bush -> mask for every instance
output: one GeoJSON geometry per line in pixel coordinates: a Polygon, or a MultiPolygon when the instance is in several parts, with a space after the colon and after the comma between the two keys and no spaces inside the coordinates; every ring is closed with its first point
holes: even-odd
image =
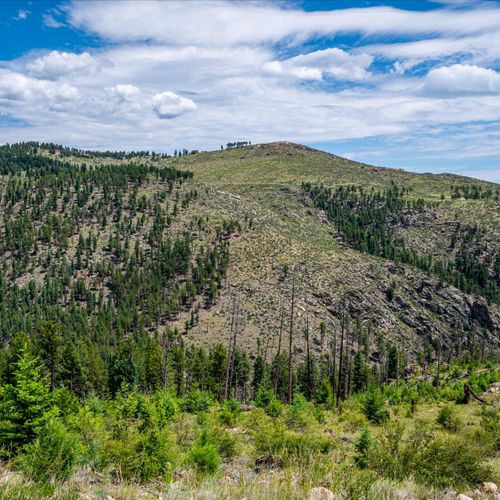
{"type": "Polygon", "coordinates": [[[486,457],[484,449],[468,439],[457,436],[451,436],[447,438],[439,438],[431,440],[426,447],[421,449],[414,466],[414,475],[417,482],[439,488],[473,486],[489,479],[491,475],[490,468],[482,463],[486,457]]]}
{"type": "Polygon", "coordinates": [[[383,398],[381,393],[378,388],[372,387],[366,394],[364,398],[362,406],[363,412],[367,419],[371,422],[375,424],[380,424],[388,419],[388,414],[385,408],[383,398]]]}
{"type": "Polygon", "coordinates": [[[333,446],[333,441],[323,436],[319,436],[311,433],[296,432],[288,430],[285,424],[280,420],[267,425],[262,424],[255,432],[255,450],[258,462],[271,463],[282,466],[291,461],[295,462],[302,459],[308,461],[312,455],[327,453],[333,446]]]}
{"type": "Polygon", "coordinates": [[[458,432],[462,426],[462,422],[456,413],[456,410],[450,405],[444,405],[440,410],[437,419],[437,423],[441,425],[445,429],[451,432],[458,432]]]}
{"type": "Polygon", "coordinates": [[[500,409],[483,406],[481,409],[481,420],[480,424],[482,429],[486,432],[489,439],[492,443],[492,447],[494,451],[500,451],[500,409]]]}
{"type": "Polygon", "coordinates": [[[241,407],[238,401],[232,399],[227,401],[222,408],[219,413],[219,418],[222,423],[227,426],[234,427],[236,424],[241,414],[241,407]]]}
{"type": "Polygon", "coordinates": [[[207,411],[211,405],[212,405],[213,401],[209,394],[198,389],[192,389],[187,396],[184,403],[185,411],[192,413],[198,413],[207,411]]]}
{"type": "Polygon", "coordinates": [[[210,443],[207,443],[203,445],[197,444],[191,451],[189,455],[189,460],[199,472],[211,474],[215,473],[218,469],[220,465],[220,459],[218,451],[215,445],[210,443]]]}
{"type": "Polygon", "coordinates": [[[356,453],[355,458],[355,462],[357,466],[364,469],[368,466],[368,454],[371,443],[371,437],[368,428],[365,428],[358,438],[355,440],[354,445],[356,453]]]}
{"type": "Polygon", "coordinates": [[[159,422],[163,424],[171,420],[178,412],[179,408],[176,397],[168,391],[163,390],[158,392],[154,395],[154,400],[156,412],[156,416],[159,422]]]}
{"type": "Polygon", "coordinates": [[[17,460],[20,469],[31,479],[38,482],[44,482],[52,479],[58,481],[64,481],[68,479],[74,471],[79,459],[80,445],[78,438],[69,432],[59,420],[52,418],[47,421],[34,442],[25,446],[24,451],[17,460]]]}
{"type": "Polygon", "coordinates": [[[486,449],[473,440],[467,437],[449,435],[444,437],[436,437],[419,429],[409,435],[405,435],[402,425],[396,425],[385,430],[380,440],[373,443],[368,452],[368,466],[383,476],[389,479],[400,481],[413,477],[417,483],[438,488],[473,486],[488,479],[491,472],[483,463],[487,455],[486,449]]]}

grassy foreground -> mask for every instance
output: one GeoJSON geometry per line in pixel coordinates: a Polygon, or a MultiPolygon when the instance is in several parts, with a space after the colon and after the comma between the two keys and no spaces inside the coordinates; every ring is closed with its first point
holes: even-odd
{"type": "Polygon", "coordinates": [[[439,390],[424,376],[354,394],[337,408],[327,383],[319,390],[316,402],[309,402],[298,392],[292,405],[287,405],[275,399],[273,389],[262,384],[250,406],[234,401],[217,401],[208,393],[194,389],[181,397],[166,389],[146,396],[125,387],[115,398],[106,400],[92,396],[81,402],[64,389],[50,393],[36,373],[23,382],[23,377],[34,367],[30,360],[20,361],[16,385],[2,387],[2,416],[1,431],[4,461],[0,472],[1,498],[14,498],[308,498],[313,488],[325,487],[340,498],[455,498],[459,492],[478,498],[495,498],[479,489],[483,482],[500,482],[500,417],[497,394],[486,394],[484,405],[476,401],[461,405],[464,383],[468,383],[478,395],[500,378],[500,368],[491,365],[471,368],[444,367],[439,390]],[[27,399],[32,398],[32,409],[19,406],[14,420],[6,408],[27,399]],[[33,412],[44,407],[37,417],[33,412]]]}

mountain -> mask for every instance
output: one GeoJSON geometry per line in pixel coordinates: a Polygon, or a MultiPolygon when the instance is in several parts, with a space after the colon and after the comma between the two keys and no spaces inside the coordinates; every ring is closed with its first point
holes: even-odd
{"type": "MultiPolygon", "coordinates": [[[[245,317],[241,342],[255,351],[258,338],[262,346],[276,348],[282,303],[289,307],[292,268],[296,276],[299,313],[303,319],[308,314],[315,350],[321,352],[320,323],[325,320],[329,330],[339,330],[342,303],[344,299],[351,318],[358,318],[370,331],[371,343],[375,345],[378,334],[413,353],[429,344],[437,345],[441,336],[449,351],[462,349],[461,343],[474,342],[499,345],[500,310],[498,304],[500,220],[499,185],[447,174],[417,174],[367,165],[295,144],[284,142],[258,145],[226,151],[195,154],[172,160],[176,167],[194,172],[194,181],[205,194],[197,200],[196,210],[216,217],[221,215],[251,221],[253,226],[232,239],[228,283],[240,294],[245,317]],[[328,216],[325,204],[311,195],[304,185],[330,187],[336,194],[338,187],[362,187],[366,196],[397,188],[406,192],[398,196],[406,205],[383,213],[386,232],[393,232],[392,241],[402,241],[396,247],[416,252],[416,258],[382,258],[383,248],[371,252],[344,230],[339,231],[339,220],[328,216]],[[444,272],[450,262],[461,270],[456,274],[444,272]]],[[[189,333],[190,338],[203,344],[227,338],[231,294],[226,287],[217,305],[200,317],[200,321],[189,333]]],[[[335,195],[346,207],[345,220],[359,212],[362,202],[345,193],[335,195]]],[[[376,201],[365,212],[384,205],[382,201],[376,201]]]]}
{"type": "Polygon", "coordinates": [[[5,341],[19,331],[32,332],[38,319],[52,319],[75,331],[116,338],[140,329],[160,336],[175,326],[186,343],[206,347],[228,342],[237,296],[240,306],[237,346],[254,357],[260,351],[269,360],[277,350],[281,330],[288,330],[292,282],[295,287],[295,356],[301,359],[306,348],[304,332],[307,320],[313,352],[327,354],[332,336],[341,330],[341,318],[349,317],[352,346],[364,344],[373,361],[380,361],[389,345],[395,345],[409,361],[441,350],[449,358],[468,352],[482,356],[500,344],[500,185],[448,174],[418,174],[367,165],[293,143],[279,142],[171,157],[146,154],[95,153],[32,143],[2,147],[0,158],[1,187],[0,248],[4,273],[0,281],[2,334],[5,341]]]}

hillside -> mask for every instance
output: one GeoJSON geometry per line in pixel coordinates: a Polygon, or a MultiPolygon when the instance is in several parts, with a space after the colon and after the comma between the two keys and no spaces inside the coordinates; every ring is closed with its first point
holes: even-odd
{"type": "MultiPolygon", "coordinates": [[[[234,290],[241,293],[246,314],[241,343],[255,347],[257,337],[263,346],[276,347],[281,303],[288,305],[290,293],[290,270],[296,267],[300,314],[309,313],[316,350],[321,350],[319,323],[326,320],[329,330],[339,330],[340,304],[345,295],[351,317],[359,317],[373,335],[382,334],[412,352],[428,343],[436,343],[442,334],[449,349],[460,349],[459,343],[474,335],[492,345],[498,345],[500,320],[498,304],[491,304],[479,293],[464,293],[442,280],[434,273],[358,251],[337,231],[337,227],[303,190],[303,182],[335,188],[339,186],[361,186],[366,190],[384,191],[393,184],[411,190],[404,196],[410,200],[424,199],[427,206],[406,211],[404,219],[394,224],[395,233],[422,255],[432,255],[434,259],[451,259],[464,244],[465,251],[477,262],[487,262],[489,280],[498,283],[498,254],[500,234],[499,186],[454,175],[416,174],[366,165],[290,143],[273,143],[220,152],[195,154],[166,162],[194,172],[194,182],[209,189],[208,194],[197,201],[197,210],[213,215],[217,214],[252,221],[252,227],[231,243],[231,255],[228,279],[234,290]],[[482,189],[480,199],[464,198],[466,189],[482,189]],[[394,296],[388,301],[388,291],[392,283],[394,296]],[[468,231],[477,226],[477,234],[467,236],[468,231]]],[[[201,316],[199,324],[188,334],[202,344],[228,337],[226,326],[230,300],[226,289],[218,305],[201,316]]]]}
{"type": "MultiPolygon", "coordinates": [[[[339,331],[344,305],[352,321],[351,349],[362,341],[369,344],[371,359],[381,361],[384,342],[392,343],[411,360],[416,354],[429,356],[441,346],[449,358],[467,350],[484,353],[500,343],[499,271],[500,206],[498,185],[451,175],[416,174],[366,165],[292,143],[273,143],[172,158],[135,157],[122,159],[104,155],[57,156],[42,148],[28,157],[50,162],[46,175],[28,174],[24,167],[4,169],[1,182],[3,214],[0,224],[5,237],[1,249],[5,271],[3,286],[17,284],[16,293],[37,283],[46,303],[67,310],[76,303],[87,308],[90,323],[96,318],[89,303],[99,304],[112,298],[119,313],[125,316],[117,329],[124,333],[138,327],[161,334],[175,325],[187,342],[207,347],[228,341],[234,297],[239,296],[241,311],[238,346],[254,357],[260,344],[264,357],[270,360],[277,350],[282,307],[288,318],[292,278],[295,274],[297,306],[296,331],[302,332],[308,317],[313,350],[317,353],[328,353],[332,336],[339,331]],[[377,240],[378,250],[370,250],[338,228],[339,222],[328,215],[327,205],[310,191],[321,186],[335,190],[340,186],[362,187],[365,193],[383,193],[397,185],[398,212],[383,213],[384,232],[391,232],[391,258],[380,249],[379,235],[362,236],[377,240]],[[189,233],[190,243],[180,271],[160,286],[139,284],[159,271],[148,261],[164,237],[174,246],[189,233]],[[197,255],[214,248],[217,255],[228,251],[228,264],[194,274],[205,278],[190,280],[197,255]],[[128,278],[123,265],[133,252],[141,270],[131,288],[123,285],[128,278]],[[461,272],[447,272],[445,267],[458,258],[461,272]],[[401,247],[416,254],[401,258],[401,247]],[[66,275],[59,286],[49,279],[66,275]],[[36,217],[25,221],[27,210],[36,217]],[[78,164],[79,176],[72,174],[78,164]],[[168,289],[170,297],[161,296],[168,289]],[[125,309],[133,311],[130,319],[125,309]]],[[[29,316],[20,308],[20,317],[4,319],[8,338],[19,328],[30,332],[29,316]]],[[[364,202],[343,191],[334,202],[349,206],[347,213],[352,215],[364,202]]],[[[306,348],[303,336],[298,334],[294,349],[299,360],[306,348]]],[[[116,320],[106,326],[117,335],[116,320]]]]}

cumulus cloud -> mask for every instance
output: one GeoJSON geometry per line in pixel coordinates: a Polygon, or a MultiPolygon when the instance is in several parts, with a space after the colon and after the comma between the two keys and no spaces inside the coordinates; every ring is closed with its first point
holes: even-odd
{"type": "Polygon", "coordinates": [[[54,50],[42,56],[37,58],[28,64],[27,68],[33,75],[44,78],[53,79],[73,73],[78,72],[91,72],[99,69],[101,65],[100,61],[94,57],[88,52],[84,52],[79,54],[54,50]]]}
{"type": "Polygon", "coordinates": [[[0,99],[4,99],[14,101],[30,101],[44,99],[52,101],[72,101],[78,98],[79,94],[78,90],[73,86],[66,83],[60,83],[32,78],[16,72],[6,69],[0,69],[0,99]]]}
{"type": "Polygon", "coordinates": [[[140,90],[137,86],[129,84],[118,84],[111,87],[107,87],[106,90],[108,94],[116,98],[121,101],[130,102],[134,100],[140,94],[140,90]]]}
{"type": "Polygon", "coordinates": [[[436,94],[477,93],[496,93],[500,92],[500,73],[491,69],[483,68],[475,65],[455,64],[454,65],[432,69],[425,77],[423,85],[423,91],[436,94]]]}
{"type": "Polygon", "coordinates": [[[338,80],[355,81],[366,80],[370,76],[367,70],[373,61],[373,56],[366,54],[350,54],[343,50],[336,48],[330,48],[292,57],[282,61],[272,61],[264,64],[263,68],[266,72],[277,75],[290,76],[294,78],[306,80],[320,80],[326,76],[330,76],[338,80]]]}
{"type": "Polygon", "coordinates": [[[153,109],[157,116],[162,119],[171,119],[181,115],[187,112],[196,110],[197,106],[195,102],[190,99],[178,95],[170,91],[165,92],[154,95],[153,100],[153,109]]]}

